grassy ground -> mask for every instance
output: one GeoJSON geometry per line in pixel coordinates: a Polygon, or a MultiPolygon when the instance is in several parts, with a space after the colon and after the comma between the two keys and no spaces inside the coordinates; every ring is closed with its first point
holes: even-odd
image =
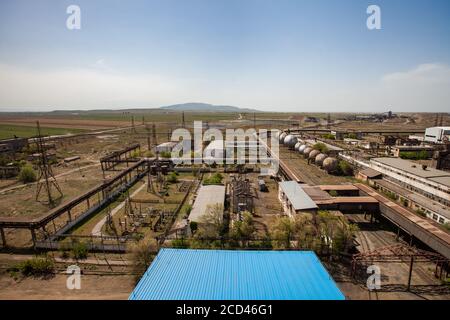
{"type": "MultiPolygon", "coordinates": [[[[37,131],[35,127],[25,126],[12,125],[0,124],[0,139],[14,138],[14,136],[25,138],[35,136],[37,135],[37,131]]],[[[55,128],[49,128],[41,128],[42,135],[59,135],[73,133],[79,133],[85,130],[77,129],[55,128]]]]}

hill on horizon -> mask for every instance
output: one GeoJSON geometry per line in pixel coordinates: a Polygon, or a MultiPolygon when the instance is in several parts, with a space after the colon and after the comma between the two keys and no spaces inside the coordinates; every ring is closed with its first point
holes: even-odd
{"type": "Polygon", "coordinates": [[[215,105],[204,103],[198,103],[195,102],[191,103],[186,103],[160,107],[159,109],[167,110],[180,111],[192,111],[213,112],[261,112],[255,109],[235,107],[236,106],[219,105],[215,105]]]}

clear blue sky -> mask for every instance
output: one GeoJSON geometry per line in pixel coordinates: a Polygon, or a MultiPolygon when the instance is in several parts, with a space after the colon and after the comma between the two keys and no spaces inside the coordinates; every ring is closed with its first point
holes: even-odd
{"type": "Polygon", "coordinates": [[[395,111],[449,111],[450,105],[450,1],[358,0],[344,1],[326,0],[169,0],[149,1],[77,0],[65,1],[43,0],[1,0],[0,5],[0,110],[84,109],[95,108],[146,107],[196,101],[280,111],[385,111],[389,108],[395,111]],[[380,5],[382,29],[369,31],[366,26],[366,7],[371,4],[380,5]],[[66,25],[66,9],[72,3],[81,7],[81,30],[67,30],[66,25]]]}

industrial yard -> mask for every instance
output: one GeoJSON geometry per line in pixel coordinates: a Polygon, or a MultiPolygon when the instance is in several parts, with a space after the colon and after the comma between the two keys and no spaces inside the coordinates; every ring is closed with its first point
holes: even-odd
{"type": "MultiPolygon", "coordinates": [[[[151,122],[151,117],[130,115],[128,120],[102,122],[102,127],[88,132],[49,136],[42,133],[39,118],[33,137],[2,140],[5,174],[1,181],[0,199],[2,250],[0,257],[2,298],[126,299],[137,281],[161,248],[206,249],[314,250],[347,299],[450,299],[448,280],[450,249],[449,215],[446,198],[433,191],[432,198],[437,204],[425,206],[420,197],[432,197],[420,185],[403,192],[405,181],[398,181],[386,171],[377,171],[377,159],[401,159],[388,152],[397,146],[416,145],[435,150],[425,159],[400,161],[416,161],[418,168],[436,166],[443,168],[428,169],[426,177],[442,182],[448,175],[445,145],[415,140],[422,130],[418,124],[404,132],[393,132],[391,128],[375,125],[369,129],[374,119],[330,121],[340,115],[323,115],[323,124],[312,126],[290,115],[278,124],[279,172],[262,174],[263,164],[211,164],[179,165],[172,162],[169,154],[177,143],[167,143],[178,125],[168,122],[151,122]],[[79,293],[60,288],[64,269],[73,262],[82,267],[87,292],[79,293]],[[51,277],[23,276],[20,266],[22,262],[43,259],[51,262],[51,277]],[[381,288],[373,291],[367,289],[364,268],[375,262],[381,268],[381,288]],[[21,181],[22,168],[31,168],[35,175],[35,181],[21,181]],[[378,141],[376,146],[366,150],[365,142],[378,141]],[[41,282],[45,283],[45,292],[40,291],[41,282]]],[[[208,128],[261,127],[268,114],[258,114],[236,124],[232,121],[209,118],[208,128]]],[[[265,145],[267,155],[276,156],[269,145],[265,145]]],[[[176,114],[184,122],[189,113],[176,114]]],[[[205,151],[212,148],[207,142],[202,144],[205,151]]],[[[445,124],[450,118],[436,116],[445,124]]],[[[182,122],[183,126],[189,129],[189,123],[182,122]]]]}

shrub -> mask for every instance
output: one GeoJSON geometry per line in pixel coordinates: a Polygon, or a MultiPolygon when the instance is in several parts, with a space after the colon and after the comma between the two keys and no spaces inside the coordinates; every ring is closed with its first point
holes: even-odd
{"type": "Polygon", "coordinates": [[[72,248],[72,254],[73,258],[77,259],[86,259],[88,254],[88,249],[87,245],[83,242],[75,242],[72,248]]]}
{"type": "Polygon", "coordinates": [[[195,232],[198,228],[198,223],[194,221],[191,221],[190,224],[190,228],[192,233],[196,233],[195,232]]]}
{"type": "Polygon", "coordinates": [[[335,140],[335,136],[333,134],[329,133],[327,134],[322,135],[322,136],[324,139],[335,140]]]}
{"type": "Polygon", "coordinates": [[[161,156],[159,157],[166,158],[171,158],[171,152],[164,151],[159,154],[161,156]]]}
{"type": "Polygon", "coordinates": [[[177,174],[175,172],[171,172],[168,176],[167,178],[167,182],[171,183],[175,183],[178,182],[177,174]]]}
{"type": "Polygon", "coordinates": [[[47,257],[36,257],[31,259],[21,262],[9,271],[14,271],[19,272],[25,276],[42,276],[52,274],[54,271],[54,261],[47,257]]]}
{"type": "Polygon", "coordinates": [[[322,153],[327,153],[328,151],[328,150],[327,146],[323,143],[319,143],[321,142],[317,143],[313,146],[313,149],[320,151],[322,153]]]}
{"type": "Polygon", "coordinates": [[[353,168],[348,162],[341,160],[340,162],[339,160],[337,171],[339,175],[350,176],[354,175],[353,174],[353,168]]]}
{"type": "Polygon", "coordinates": [[[203,184],[221,184],[223,179],[223,177],[220,173],[216,173],[210,177],[205,179],[203,184]]]}
{"type": "Polygon", "coordinates": [[[154,157],[154,153],[152,151],[148,150],[146,152],[145,150],[144,156],[149,158],[154,157]]]}
{"type": "Polygon", "coordinates": [[[27,166],[22,167],[18,177],[19,181],[23,182],[24,183],[28,183],[36,181],[36,174],[32,167],[27,165],[27,166]]]}
{"type": "Polygon", "coordinates": [[[448,222],[443,225],[445,229],[448,229],[446,230],[450,231],[450,222],[448,222]]]}

